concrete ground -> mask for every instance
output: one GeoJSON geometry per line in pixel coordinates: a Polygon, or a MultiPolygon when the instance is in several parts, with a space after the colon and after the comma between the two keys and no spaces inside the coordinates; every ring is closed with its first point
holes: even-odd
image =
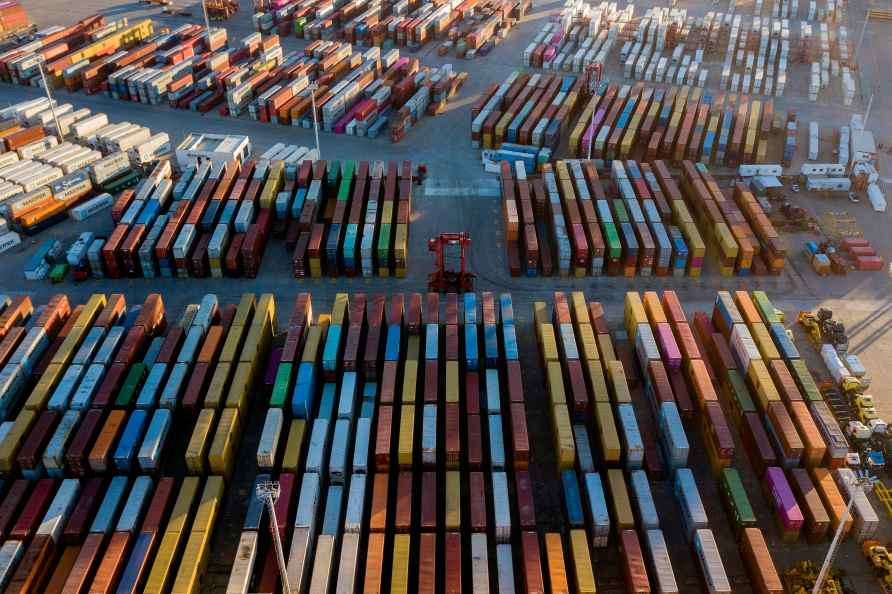
{"type": "MultiPolygon", "coordinates": [[[[892,400],[883,388],[892,381],[892,368],[885,366],[892,356],[892,302],[889,298],[890,280],[886,273],[852,273],[845,277],[818,278],[802,255],[802,242],[817,237],[802,233],[789,237],[789,265],[781,277],[720,277],[710,261],[702,278],[583,278],[518,279],[508,276],[496,180],[481,170],[478,152],[470,147],[468,106],[489,83],[502,80],[521,64],[521,53],[559,2],[536,2],[531,12],[489,56],[470,61],[436,57],[433,44],[419,52],[426,64],[450,63],[472,75],[443,115],[424,118],[402,143],[325,134],[319,136],[324,158],[408,159],[429,164],[430,176],[424,190],[416,194],[410,237],[409,276],[405,279],[327,279],[298,281],[290,277],[290,256],[277,241],[270,242],[258,279],[193,280],[161,279],[90,280],[80,284],[23,281],[21,267],[40,242],[51,236],[68,242],[85,229],[107,234],[113,227],[106,212],[82,223],[64,222],[3,256],[0,292],[29,293],[38,304],[57,292],[67,292],[76,303],[95,291],[124,292],[130,303],[141,302],[148,291],[162,292],[169,308],[176,313],[208,291],[217,293],[223,302],[236,302],[241,292],[274,292],[283,310],[299,291],[311,291],[319,312],[329,307],[336,291],[408,292],[425,290],[431,262],[426,240],[443,230],[469,231],[473,239],[469,266],[477,275],[477,291],[511,291],[517,312],[527,388],[537,508],[544,530],[561,528],[560,494],[552,477],[551,442],[534,337],[530,323],[533,300],[551,301],[553,291],[585,290],[587,297],[604,302],[612,326],[620,328],[623,292],[674,288],[689,311],[710,310],[717,289],[764,289],[792,323],[798,311],[828,306],[848,327],[852,351],[859,355],[874,379],[874,394],[885,417],[892,419],[892,400]]],[[[788,96],[778,101],[778,108],[796,107],[802,122],[820,120],[826,139],[821,152],[829,161],[831,130],[847,123],[854,109],[862,110],[872,91],[875,95],[869,121],[880,143],[892,138],[892,106],[890,92],[889,23],[869,23],[861,55],[861,93],[852,109],[842,108],[831,94],[812,104],[801,99],[801,84],[790,81],[788,96]]],[[[258,152],[279,141],[312,145],[312,130],[282,127],[250,121],[119,102],[106,97],[58,92],[58,100],[108,113],[111,120],[139,122],[179,139],[193,131],[242,133],[250,135],[258,152]]],[[[253,405],[242,444],[237,474],[227,499],[203,592],[223,592],[244,511],[244,499],[255,473],[252,459],[264,413],[262,405],[253,405]]],[[[162,16],[160,8],[140,3],[117,4],[112,0],[88,0],[70,4],[51,0],[25,2],[38,25],[65,24],[99,10],[132,19],[147,16],[175,25],[188,20],[200,23],[200,10],[194,5],[192,19],[162,16]]],[[[818,217],[851,217],[882,256],[892,258],[892,242],[887,214],[873,213],[865,198],[859,203],[799,193],[787,197],[818,217]]],[[[735,591],[750,592],[726,519],[698,447],[694,447],[694,465],[735,591]]],[[[799,559],[821,559],[827,546],[781,545],[757,480],[742,455],[739,466],[780,568],[799,559]]],[[[696,566],[679,534],[670,483],[660,482],[653,485],[683,592],[697,589],[696,566]]],[[[874,580],[854,543],[845,543],[837,563],[854,575],[858,592],[877,592],[874,580]]],[[[614,547],[598,559],[599,592],[622,591],[614,547]]],[[[232,40],[251,32],[249,3],[243,0],[241,12],[225,24],[232,40]]],[[[867,4],[865,0],[848,2],[849,38],[857,41],[867,4]]],[[[37,96],[37,89],[0,85],[0,103],[6,104],[37,96]]],[[[288,37],[286,47],[299,47],[298,41],[288,37]]],[[[694,446],[698,445],[699,431],[691,430],[694,446]]],[[[884,517],[884,535],[890,535],[888,518],[884,517]]],[[[891,164],[883,157],[881,176],[891,164]]]]}

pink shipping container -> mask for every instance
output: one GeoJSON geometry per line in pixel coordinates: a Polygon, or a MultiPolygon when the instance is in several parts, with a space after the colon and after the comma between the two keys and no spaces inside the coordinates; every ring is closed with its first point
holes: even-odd
{"type": "Polygon", "coordinates": [[[804,517],[789,483],[781,467],[769,467],[766,472],[764,483],[768,496],[773,503],[778,521],[778,526],[784,542],[795,542],[799,537],[804,521],[804,517]]]}
{"type": "Polygon", "coordinates": [[[670,368],[680,368],[682,363],[682,355],[673,333],[670,323],[656,323],[656,337],[658,345],[664,361],[670,368]]]}

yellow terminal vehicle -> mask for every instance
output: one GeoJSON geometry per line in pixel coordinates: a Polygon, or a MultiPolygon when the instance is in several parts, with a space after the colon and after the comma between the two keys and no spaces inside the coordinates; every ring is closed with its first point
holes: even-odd
{"type": "Polygon", "coordinates": [[[881,545],[880,541],[874,540],[867,540],[862,545],[862,550],[873,568],[875,573],[887,592],[892,590],[892,556],[886,546],[881,545]]]}

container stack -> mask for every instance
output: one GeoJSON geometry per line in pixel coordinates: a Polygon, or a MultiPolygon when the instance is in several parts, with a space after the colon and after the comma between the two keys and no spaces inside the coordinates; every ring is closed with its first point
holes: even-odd
{"type": "MultiPolygon", "coordinates": [[[[330,314],[314,315],[309,294],[298,295],[291,312],[283,348],[273,354],[275,380],[257,454],[263,481],[273,477],[300,493],[293,520],[287,510],[278,515],[286,546],[288,580],[294,589],[324,590],[329,584],[348,592],[360,588],[359,575],[367,588],[379,588],[383,575],[390,575],[390,584],[407,591],[434,592],[439,567],[451,567],[445,578],[451,590],[462,581],[463,533],[469,530],[473,566],[466,569],[475,585],[487,584],[490,572],[513,584],[515,570],[510,541],[515,531],[512,506],[520,510],[518,528],[529,535],[527,567],[540,574],[545,570],[540,554],[556,556],[562,549],[547,538],[544,553],[538,542],[531,481],[527,472],[529,443],[513,308],[509,295],[447,294],[443,317],[439,295],[336,295],[330,314]],[[419,565],[418,573],[409,569],[411,550],[419,565]]],[[[260,504],[254,497],[249,503],[237,555],[230,576],[230,591],[245,592],[250,583],[275,591],[277,566],[259,522],[260,504]]],[[[591,566],[586,547],[577,552],[591,566]]]]}
{"type": "Polygon", "coordinates": [[[528,177],[524,166],[518,163],[513,169],[506,161],[501,163],[502,208],[505,223],[509,269],[514,276],[548,276],[557,273],[564,276],[667,276],[698,275],[705,251],[700,236],[674,181],[661,162],[651,165],[628,161],[613,161],[609,177],[600,177],[594,161],[567,160],[544,167],[541,178],[528,177]],[[622,198],[608,199],[615,189],[622,198]]]}
{"type": "Polygon", "coordinates": [[[271,238],[284,239],[285,247],[292,255],[292,270],[295,277],[350,276],[406,276],[408,254],[408,227],[411,214],[413,171],[412,162],[350,161],[319,161],[315,150],[284,144],[276,145],[257,159],[219,163],[205,161],[187,166],[175,180],[168,163],[160,164],[136,188],[119,193],[111,210],[116,228],[102,244],[103,275],[115,278],[125,276],[228,277],[255,277],[259,271],[266,246],[271,238]]]}
{"type": "Polygon", "coordinates": [[[480,96],[472,107],[471,139],[474,148],[495,149],[503,146],[546,147],[556,150],[561,145],[561,140],[568,131],[571,117],[575,111],[584,91],[583,77],[531,74],[514,72],[499,86],[491,86],[480,96]]]}

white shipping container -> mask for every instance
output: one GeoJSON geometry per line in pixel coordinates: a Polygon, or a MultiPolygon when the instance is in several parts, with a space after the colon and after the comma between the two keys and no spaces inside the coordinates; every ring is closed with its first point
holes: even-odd
{"type": "Polygon", "coordinates": [[[360,534],[356,533],[346,533],[341,536],[341,544],[339,566],[335,594],[352,594],[355,592],[358,566],[360,561],[360,557],[365,557],[365,553],[360,551],[360,534]]]}
{"type": "Polygon", "coordinates": [[[348,533],[354,533],[359,534],[362,530],[365,512],[367,476],[363,474],[359,474],[351,476],[345,517],[344,522],[344,531],[348,533]]]}
{"type": "Polygon", "coordinates": [[[510,542],[511,534],[511,515],[507,479],[505,472],[492,472],[492,489],[494,512],[494,519],[495,523],[494,532],[497,543],[505,543],[510,542]]]}
{"type": "Polygon", "coordinates": [[[489,590],[489,578],[488,547],[486,534],[480,533],[475,533],[471,535],[471,564],[472,590],[473,594],[488,594],[489,590]]]}
{"type": "Polygon", "coordinates": [[[286,572],[292,593],[299,593],[304,592],[309,581],[309,561],[313,556],[315,540],[315,534],[311,528],[297,526],[293,531],[291,546],[288,557],[286,572]]]}
{"type": "Polygon", "coordinates": [[[649,566],[653,573],[654,581],[657,587],[656,591],[662,594],[676,594],[680,592],[677,584],[668,549],[662,530],[656,529],[649,529],[645,533],[649,566]]]}
{"type": "Polygon", "coordinates": [[[80,480],[75,478],[63,480],[55,494],[35,534],[50,536],[54,543],[58,543],[65,525],[77,501],[80,490],[80,480]]]}
{"type": "Polygon", "coordinates": [[[230,575],[226,590],[226,594],[247,594],[254,568],[257,552],[258,533],[255,531],[247,530],[242,532],[238,544],[235,558],[230,571],[230,575]]]}

